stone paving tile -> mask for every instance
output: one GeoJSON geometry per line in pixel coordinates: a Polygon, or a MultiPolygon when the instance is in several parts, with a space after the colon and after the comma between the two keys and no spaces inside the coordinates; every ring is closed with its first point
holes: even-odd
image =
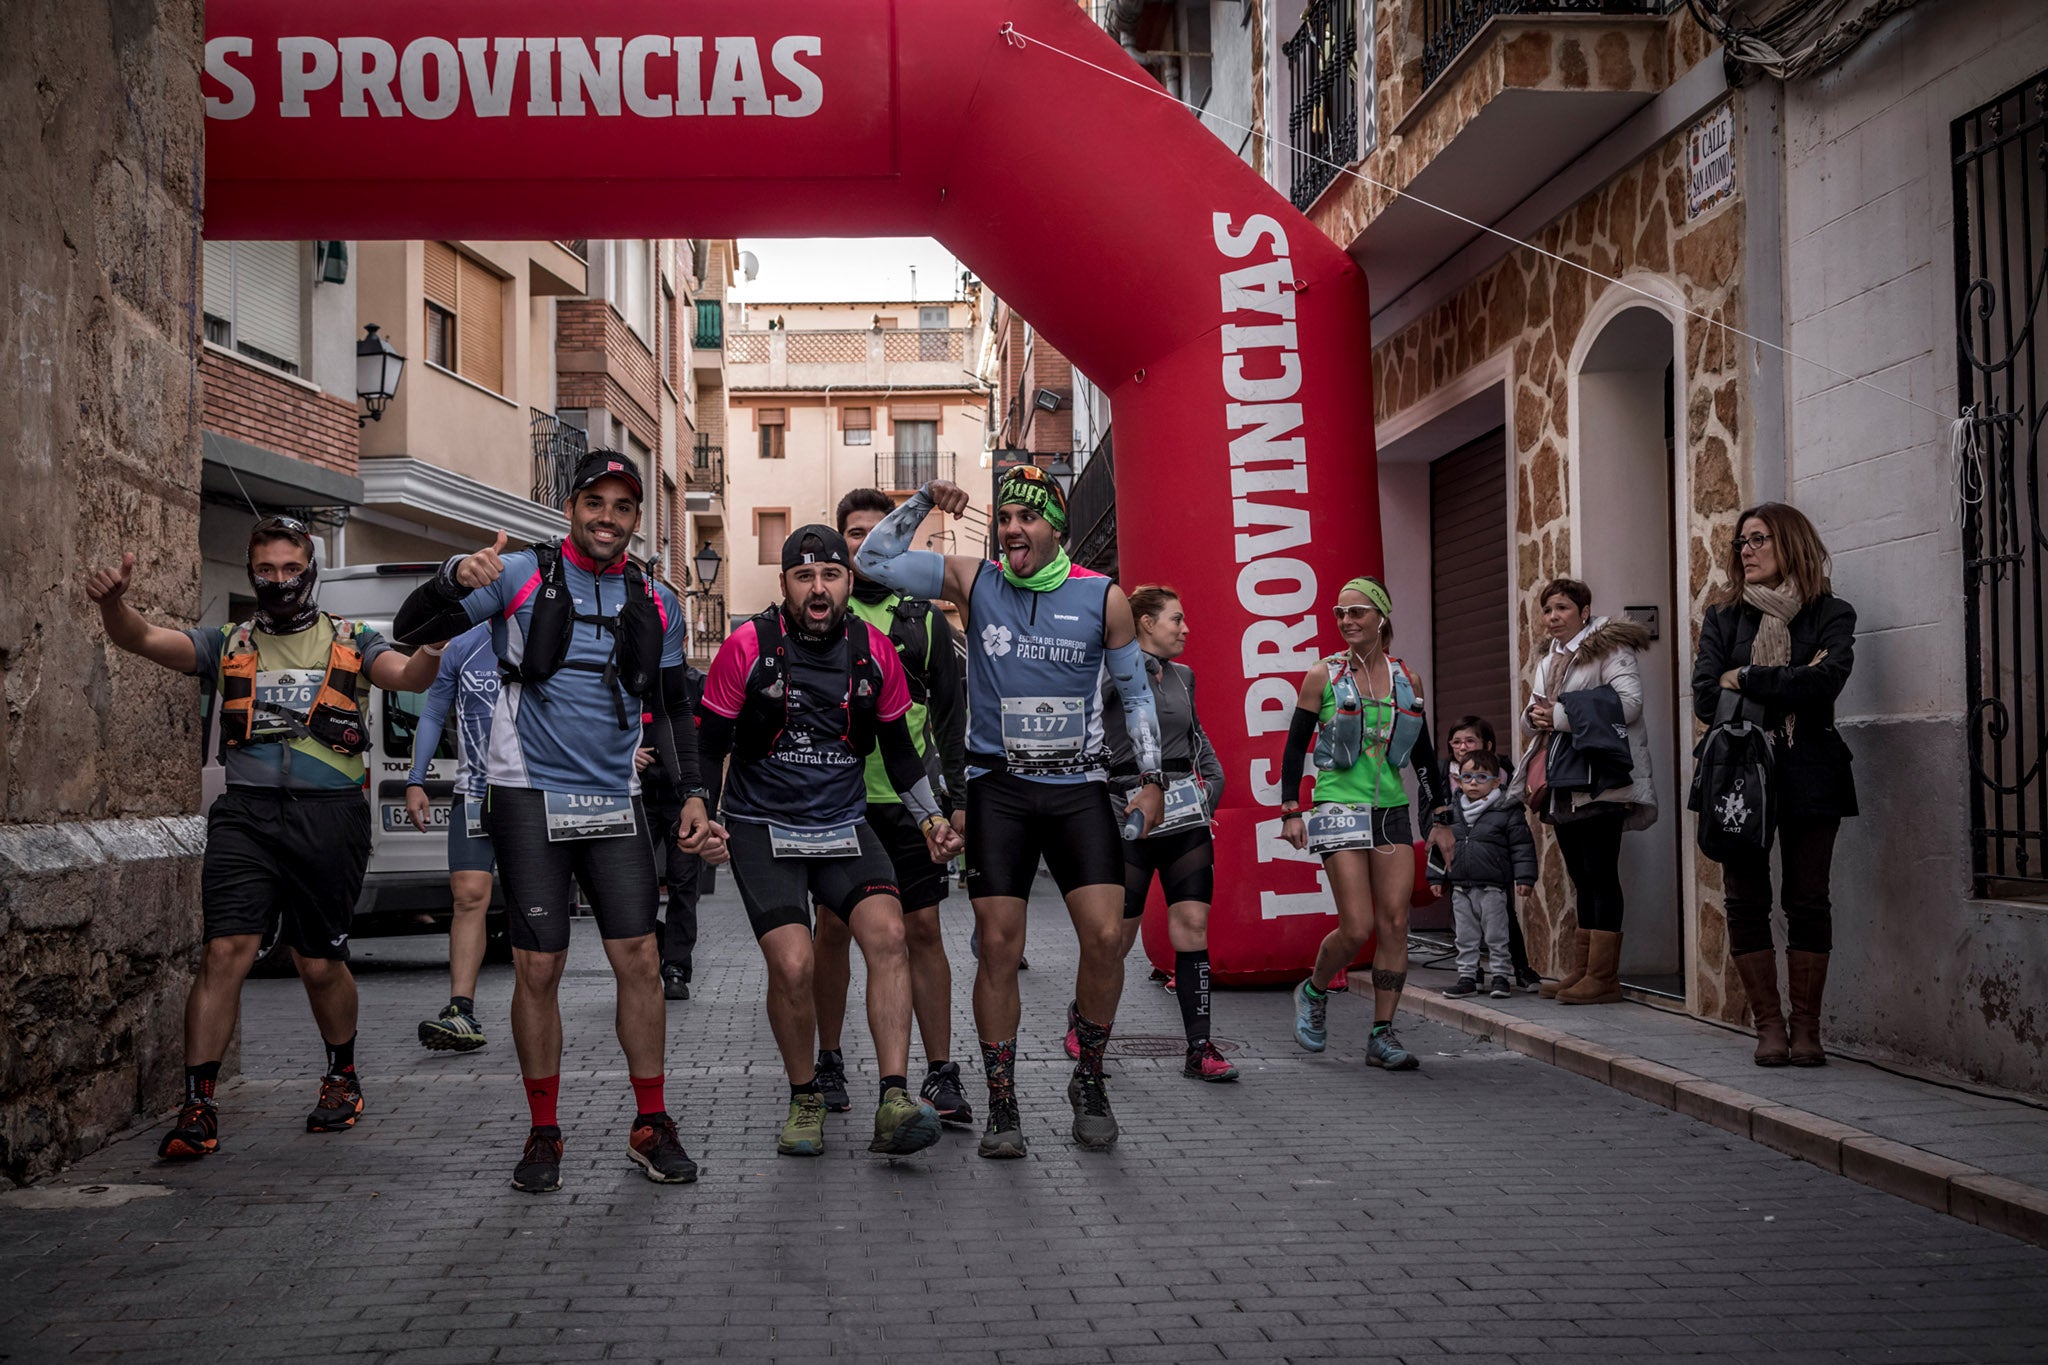
{"type": "MultiPolygon", "coordinates": [[[[1104,1362],[1169,1360],[1584,1361],[1592,1359],[1969,1361],[2048,1358],[2048,1253],[1896,1199],[1591,1081],[1419,1019],[1403,1026],[1425,1069],[1393,1077],[1362,1066],[1368,1014],[1356,997],[1335,1003],[1330,1052],[1312,1057],[1293,1046],[1284,991],[1221,991],[1215,1019],[1246,1079],[1232,1088],[1183,1082],[1176,1059],[1115,1054],[1110,1065],[1124,1142],[1107,1156],[1080,1152],[1069,1141],[1058,1030],[1072,979],[1072,934],[1049,897],[1034,905],[1019,1078],[1033,1152],[1026,1162],[981,1163],[968,1133],[910,1160],[882,1161],[860,1150],[876,1071],[857,1007],[847,1032],[857,1111],[830,1121],[828,1154],[812,1162],[776,1158],[771,1146],[787,1095],[760,1003],[763,975],[737,906],[727,894],[706,901],[695,1000],[670,1007],[670,1104],[704,1177],[690,1188],[652,1186],[622,1156],[632,1099],[611,1027],[611,983],[590,925],[579,923],[565,984],[565,1192],[533,1199],[506,1186],[526,1119],[505,1020],[508,970],[488,967],[478,1001],[492,1044],[464,1058],[423,1053],[412,1035],[446,990],[441,944],[427,939],[360,944],[366,1119],[347,1135],[304,1134],[319,1048],[295,982],[252,982],[245,1003],[244,1077],[224,1089],[224,1153],[195,1168],[160,1167],[151,1123],[67,1172],[60,1185],[143,1184],[171,1193],[115,1206],[33,1211],[0,1201],[0,1360],[161,1360],[173,1354],[362,1362],[643,1360],[1104,1362]]],[[[1117,1037],[1176,1039],[1178,1012],[1134,957],[1117,1037]]],[[[969,1020],[966,906],[949,902],[945,924],[956,964],[955,1027],[981,1102],[969,1020]]],[[[2014,1142],[2002,1110],[1965,1105],[1977,1143],[2014,1142]]]]}

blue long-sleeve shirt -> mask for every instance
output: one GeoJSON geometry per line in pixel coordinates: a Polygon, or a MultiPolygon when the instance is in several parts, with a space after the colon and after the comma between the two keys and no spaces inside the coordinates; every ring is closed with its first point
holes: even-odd
{"type": "Polygon", "coordinates": [[[474,626],[447,644],[435,680],[424,695],[415,741],[409,783],[425,783],[427,766],[436,750],[451,705],[456,715],[458,765],[454,785],[457,793],[478,801],[484,797],[486,784],[485,759],[500,682],[497,656],[492,640],[491,625],[488,621],[474,626]]]}

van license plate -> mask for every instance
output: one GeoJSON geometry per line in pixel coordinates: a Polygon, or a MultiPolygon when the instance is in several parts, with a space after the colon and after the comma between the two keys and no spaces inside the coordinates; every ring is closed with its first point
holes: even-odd
{"type": "MultiPolygon", "coordinates": [[[[383,827],[386,832],[415,831],[404,803],[388,803],[382,803],[383,827]]],[[[451,819],[451,804],[446,802],[430,802],[429,827],[438,830],[447,828],[451,819]]]]}

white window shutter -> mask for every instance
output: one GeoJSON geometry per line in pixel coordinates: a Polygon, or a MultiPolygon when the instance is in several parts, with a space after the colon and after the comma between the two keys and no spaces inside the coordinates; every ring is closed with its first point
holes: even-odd
{"type": "Polygon", "coordinates": [[[236,342],[241,346],[252,347],[298,368],[301,363],[303,293],[298,242],[235,242],[234,246],[236,342]]]}
{"type": "Polygon", "coordinates": [[[208,240],[203,243],[203,283],[202,306],[205,314],[232,322],[234,316],[232,262],[232,249],[229,243],[208,240]]]}

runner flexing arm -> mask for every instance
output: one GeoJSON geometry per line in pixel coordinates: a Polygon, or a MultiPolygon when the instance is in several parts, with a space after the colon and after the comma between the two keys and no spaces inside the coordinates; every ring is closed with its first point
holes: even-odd
{"type": "Polygon", "coordinates": [[[949,601],[964,613],[980,562],[972,557],[909,549],[917,530],[934,507],[955,518],[964,514],[971,503],[968,491],[947,480],[930,481],[869,532],[855,558],[860,573],[908,596],[949,601]]]}

